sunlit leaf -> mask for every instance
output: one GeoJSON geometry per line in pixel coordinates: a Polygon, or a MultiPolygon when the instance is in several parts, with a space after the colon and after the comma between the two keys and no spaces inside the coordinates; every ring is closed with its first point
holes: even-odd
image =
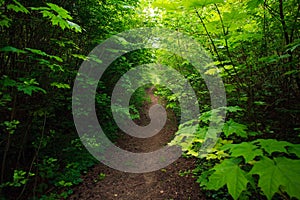
{"type": "Polygon", "coordinates": [[[222,149],[227,150],[229,149],[230,153],[231,151],[231,156],[235,157],[239,157],[240,156],[244,157],[246,163],[250,162],[251,161],[256,157],[259,156],[263,156],[263,151],[256,146],[256,145],[246,142],[242,142],[244,143],[236,144],[228,144],[223,146],[222,149]]]}
{"type": "Polygon", "coordinates": [[[247,189],[247,184],[249,181],[246,177],[246,173],[238,166],[239,162],[239,160],[233,159],[227,159],[229,160],[224,160],[221,164],[217,164],[212,170],[214,170],[213,174],[209,177],[209,181],[206,185],[207,189],[219,190],[222,186],[227,185],[228,190],[234,199],[238,199],[241,193],[247,189]]]}
{"type": "Polygon", "coordinates": [[[64,19],[68,19],[72,20],[72,17],[68,14],[69,12],[63,8],[55,4],[51,3],[47,3],[47,4],[53,11],[58,12],[56,13],[64,19]]]}

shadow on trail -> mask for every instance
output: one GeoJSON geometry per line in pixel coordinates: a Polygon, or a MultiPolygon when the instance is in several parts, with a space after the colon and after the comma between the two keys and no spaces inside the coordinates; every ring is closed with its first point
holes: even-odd
{"type": "MultiPolygon", "coordinates": [[[[82,199],[117,200],[168,200],[172,199],[176,200],[189,199],[195,200],[206,199],[202,194],[199,186],[195,181],[191,174],[186,174],[182,177],[178,173],[193,169],[195,166],[195,160],[180,157],[177,161],[162,169],[153,172],[136,174],[122,172],[108,167],[101,163],[97,165],[86,174],[83,178],[83,183],[74,189],[74,193],[70,196],[69,200],[82,199]],[[101,173],[106,174],[102,181],[98,178],[101,173]]],[[[174,113],[169,110],[167,112],[168,117],[165,126],[159,133],[152,137],[144,139],[134,137],[120,132],[120,137],[116,143],[116,145],[125,150],[133,152],[149,152],[154,151],[162,147],[171,141],[177,129],[177,123],[174,113]]],[[[153,88],[151,88],[146,91],[151,100],[151,103],[145,103],[141,117],[136,123],[141,126],[146,125],[149,123],[148,111],[151,106],[158,103],[159,98],[153,95],[153,88]]]]}

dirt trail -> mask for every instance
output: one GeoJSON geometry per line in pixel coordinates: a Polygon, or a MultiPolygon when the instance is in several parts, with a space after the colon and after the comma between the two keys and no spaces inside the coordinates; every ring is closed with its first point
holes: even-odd
{"type": "MultiPolygon", "coordinates": [[[[199,186],[195,181],[191,174],[180,176],[179,173],[194,168],[195,160],[182,158],[179,158],[177,161],[163,169],[154,172],[135,174],[122,172],[108,167],[100,163],[83,177],[83,183],[74,189],[74,194],[68,199],[88,199],[111,200],[170,200],[172,199],[181,200],[192,199],[190,200],[205,199],[201,193],[199,186]],[[100,173],[103,173],[107,176],[102,180],[97,180],[97,178],[100,173]]],[[[169,142],[172,138],[177,128],[176,120],[174,113],[168,111],[168,118],[165,126],[158,134],[150,138],[142,139],[132,137],[126,134],[122,134],[116,145],[129,151],[136,152],[149,152],[157,150],[169,142]]],[[[145,104],[143,109],[144,111],[141,115],[141,119],[135,123],[141,125],[147,125],[150,121],[147,115],[149,108],[153,105],[158,103],[158,98],[153,95],[153,88],[150,88],[147,92],[151,99],[151,103],[145,104]]]]}

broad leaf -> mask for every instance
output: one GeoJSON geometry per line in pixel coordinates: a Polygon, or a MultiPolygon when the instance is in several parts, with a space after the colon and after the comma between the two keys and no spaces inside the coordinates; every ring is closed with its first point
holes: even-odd
{"type": "Polygon", "coordinates": [[[80,32],[82,31],[81,27],[77,24],[73,22],[72,22],[68,20],[72,20],[72,17],[70,16],[68,11],[61,7],[55,4],[51,3],[47,3],[47,5],[51,8],[46,7],[30,8],[33,10],[39,10],[43,15],[43,17],[50,19],[52,23],[52,25],[56,25],[60,27],[63,31],[65,28],[72,29],[76,32],[80,32]]]}
{"type": "Polygon", "coordinates": [[[225,145],[221,148],[225,150],[229,149],[230,153],[231,151],[231,156],[235,157],[239,157],[240,156],[244,157],[246,163],[253,160],[256,156],[263,156],[263,153],[261,149],[257,149],[259,148],[255,145],[248,142],[242,142],[244,143],[236,144],[231,144],[225,145]]]}
{"type": "Polygon", "coordinates": [[[300,192],[299,188],[300,182],[300,160],[293,160],[283,157],[275,158],[274,161],[267,157],[263,157],[260,161],[256,162],[252,170],[248,173],[253,174],[258,174],[260,178],[259,179],[258,185],[262,190],[268,199],[272,199],[273,195],[277,192],[279,192],[279,187],[282,186],[281,188],[285,191],[292,197],[300,198],[300,192]]]}
{"type": "Polygon", "coordinates": [[[247,127],[248,126],[241,124],[240,124],[236,122],[231,119],[225,123],[223,129],[223,131],[226,137],[227,137],[235,133],[238,136],[246,138],[247,136],[247,131],[246,133],[247,127]]]}
{"type": "Polygon", "coordinates": [[[279,141],[275,139],[259,139],[254,141],[251,143],[259,144],[267,153],[271,155],[274,152],[279,152],[288,153],[285,147],[292,146],[293,146],[293,144],[285,141],[279,141]]]}
{"type": "Polygon", "coordinates": [[[232,196],[234,199],[238,199],[241,193],[247,189],[247,183],[250,181],[246,178],[246,174],[238,165],[240,160],[236,159],[227,159],[229,160],[225,160],[220,164],[217,165],[211,169],[216,171],[209,177],[209,181],[206,185],[208,189],[218,190],[226,184],[229,192],[232,196]]]}

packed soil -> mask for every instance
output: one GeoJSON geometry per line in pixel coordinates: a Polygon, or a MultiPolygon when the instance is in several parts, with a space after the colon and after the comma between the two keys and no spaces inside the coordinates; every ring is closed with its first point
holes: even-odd
{"type": "MultiPolygon", "coordinates": [[[[193,177],[191,173],[181,173],[194,169],[196,160],[180,157],[177,161],[162,169],[153,172],[143,173],[127,173],[110,168],[105,165],[100,163],[90,170],[83,178],[83,183],[76,188],[74,188],[74,193],[70,196],[69,200],[82,199],[121,200],[186,200],[190,199],[192,200],[205,199],[204,195],[201,192],[199,185],[193,177]],[[99,180],[99,174],[104,173],[106,176],[99,180]]],[[[144,139],[136,138],[124,133],[120,133],[120,137],[116,143],[116,145],[123,149],[134,152],[149,152],[154,151],[162,147],[172,140],[177,129],[177,125],[176,118],[173,112],[167,109],[167,121],[164,127],[159,133],[152,137],[144,139]]],[[[141,117],[136,123],[140,125],[147,125],[150,121],[147,113],[150,107],[158,103],[159,99],[153,93],[153,88],[146,90],[152,102],[145,102],[141,112],[141,117]]]]}

